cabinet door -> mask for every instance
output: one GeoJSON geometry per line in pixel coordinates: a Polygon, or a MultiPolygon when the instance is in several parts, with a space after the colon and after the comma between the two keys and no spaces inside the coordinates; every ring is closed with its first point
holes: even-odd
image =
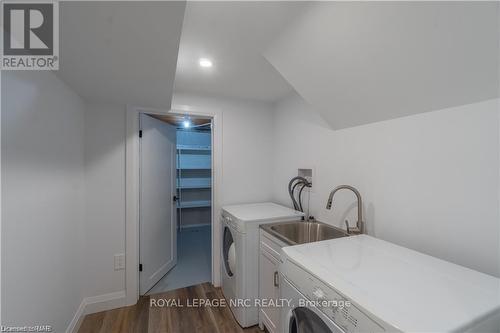
{"type": "MultiPolygon", "coordinates": [[[[278,260],[267,252],[261,249],[260,253],[259,268],[260,275],[259,280],[259,295],[260,299],[275,300],[279,299],[279,288],[278,265],[278,260]]],[[[266,307],[260,309],[264,313],[267,320],[263,320],[267,327],[268,325],[269,320],[272,327],[268,327],[268,331],[279,332],[279,308],[275,307],[266,307]]]]}

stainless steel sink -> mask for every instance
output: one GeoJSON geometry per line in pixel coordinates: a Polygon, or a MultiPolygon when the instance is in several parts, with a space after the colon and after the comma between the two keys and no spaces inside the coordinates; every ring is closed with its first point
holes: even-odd
{"type": "Polygon", "coordinates": [[[337,238],[349,236],[344,230],[316,221],[309,222],[303,221],[295,221],[291,222],[281,222],[261,225],[262,228],[284,242],[290,245],[302,244],[306,243],[337,238]]]}

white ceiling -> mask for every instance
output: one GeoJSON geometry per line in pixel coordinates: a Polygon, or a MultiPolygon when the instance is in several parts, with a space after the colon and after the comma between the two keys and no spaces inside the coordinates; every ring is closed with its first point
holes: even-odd
{"type": "Polygon", "coordinates": [[[189,2],[169,1],[127,2],[61,1],[61,65],[58,74],[78,93],[89,100],[169,109],[173,91],[268,101],[277,101],[295,90],[335,128],[342,128],[479,101],[499,96],[499,30],[498,3],[492,2],[245,2],[189,2]],[[214,67],[207,69],[199,68],[198,61],[201,56],[213,59],[214,67]]]}
{"type": "Polygon", "coordinates": [[[220,96],[268,101],[273,101],[282,97],[291,91],[291,87],[267,61],[263,56],[263,52],[278,34],[296,18],[307,5],[301,2],[202,2],[187,2],[179,52],[178,64],[175,83],[175,91],[186,93],[197,93],[220,96]],[[213,60],[214,66],[209,69],[198,67],[198,61],[199,57],[207,57],[213,60]]]}
{"type": "Polygon", "coordinates": [[[184,14],[185,2],[181,1],[169,2],[131,2],[121,1],[111,2],[85,1],[79,2],[65,1],[60,3],[61,40],[60,47],[60,70],[56,73],[79,94],[88,100],[123,104],[131,104],[147,107],[170,108],[177,60],[179,42],[184,14]]]}
{"type": "Polygon", "coordinates": [[[315,5],[276,40],[265,54],[267,58],[305,100],[318,110],[333,128],[342,128],[470,103],[496,97],[499,92],[499,28],[498,3],[448,2],[435,3],[423,2],[370,3],[366,2],[324,2],[315,5]]]}

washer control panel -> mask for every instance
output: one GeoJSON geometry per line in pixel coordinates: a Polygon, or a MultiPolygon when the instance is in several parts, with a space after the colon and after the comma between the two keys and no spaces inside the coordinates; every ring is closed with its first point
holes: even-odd
{"type": "Polygon", "coordinates": [[[326,300],[326,294],[323,290],[318,287],[313,292],[313,296],[318,300],[326,300]]]}
{"type": "Polygon", "coordinates": [[[306,306],[315,306],[319,309],[346,333],[368,332],[372,333],[385,332],[383,327],[369,317],[347,299],[315,277],[309,274],[294,264],[288,261],[280,266],[282,272],[302,294],[306,296],[306,306]]]}
{"type": "Polygon", "coordinates": [[[241,228],[237,222],[236,224],[235,218],[229,214],[224,212],[222,214],[222,218],[225,223],[232,228],[237,230],[239,232],[243,232],[243,230],[241,230],[241,228]]]}

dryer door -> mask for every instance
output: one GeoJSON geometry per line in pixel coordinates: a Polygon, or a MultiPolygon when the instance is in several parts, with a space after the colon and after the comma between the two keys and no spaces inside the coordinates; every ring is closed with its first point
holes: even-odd
{"type": "Polygon", "coordinates": [[[325,333],[340,332],[332,330],[318,314],[310,309],[305,307],[297,307],[292,310],[292,314],[289,322],[288,333],[325,333]]]}
{"type": "Polygon", "coordinates": [[[229,277],[233,276],[236,269],[236,263],[237,259],[236,254],[236,248],[231,230],[229,226],[225,225],[223,235],[223,257],[225,272],[229,277]]]}
{"type": "Polygon", "coordinates": [[[344,333],[344,331],[339,327],[324,313],[317,307],[313,306],[304,307],[299,305],[308,299],[289,282],[286,277],[281,276],[280,283],[280,297],[286,299],[290,300],[290,306],[281,308],[281,324],[283,327],[283,333],[344,333]]]}

